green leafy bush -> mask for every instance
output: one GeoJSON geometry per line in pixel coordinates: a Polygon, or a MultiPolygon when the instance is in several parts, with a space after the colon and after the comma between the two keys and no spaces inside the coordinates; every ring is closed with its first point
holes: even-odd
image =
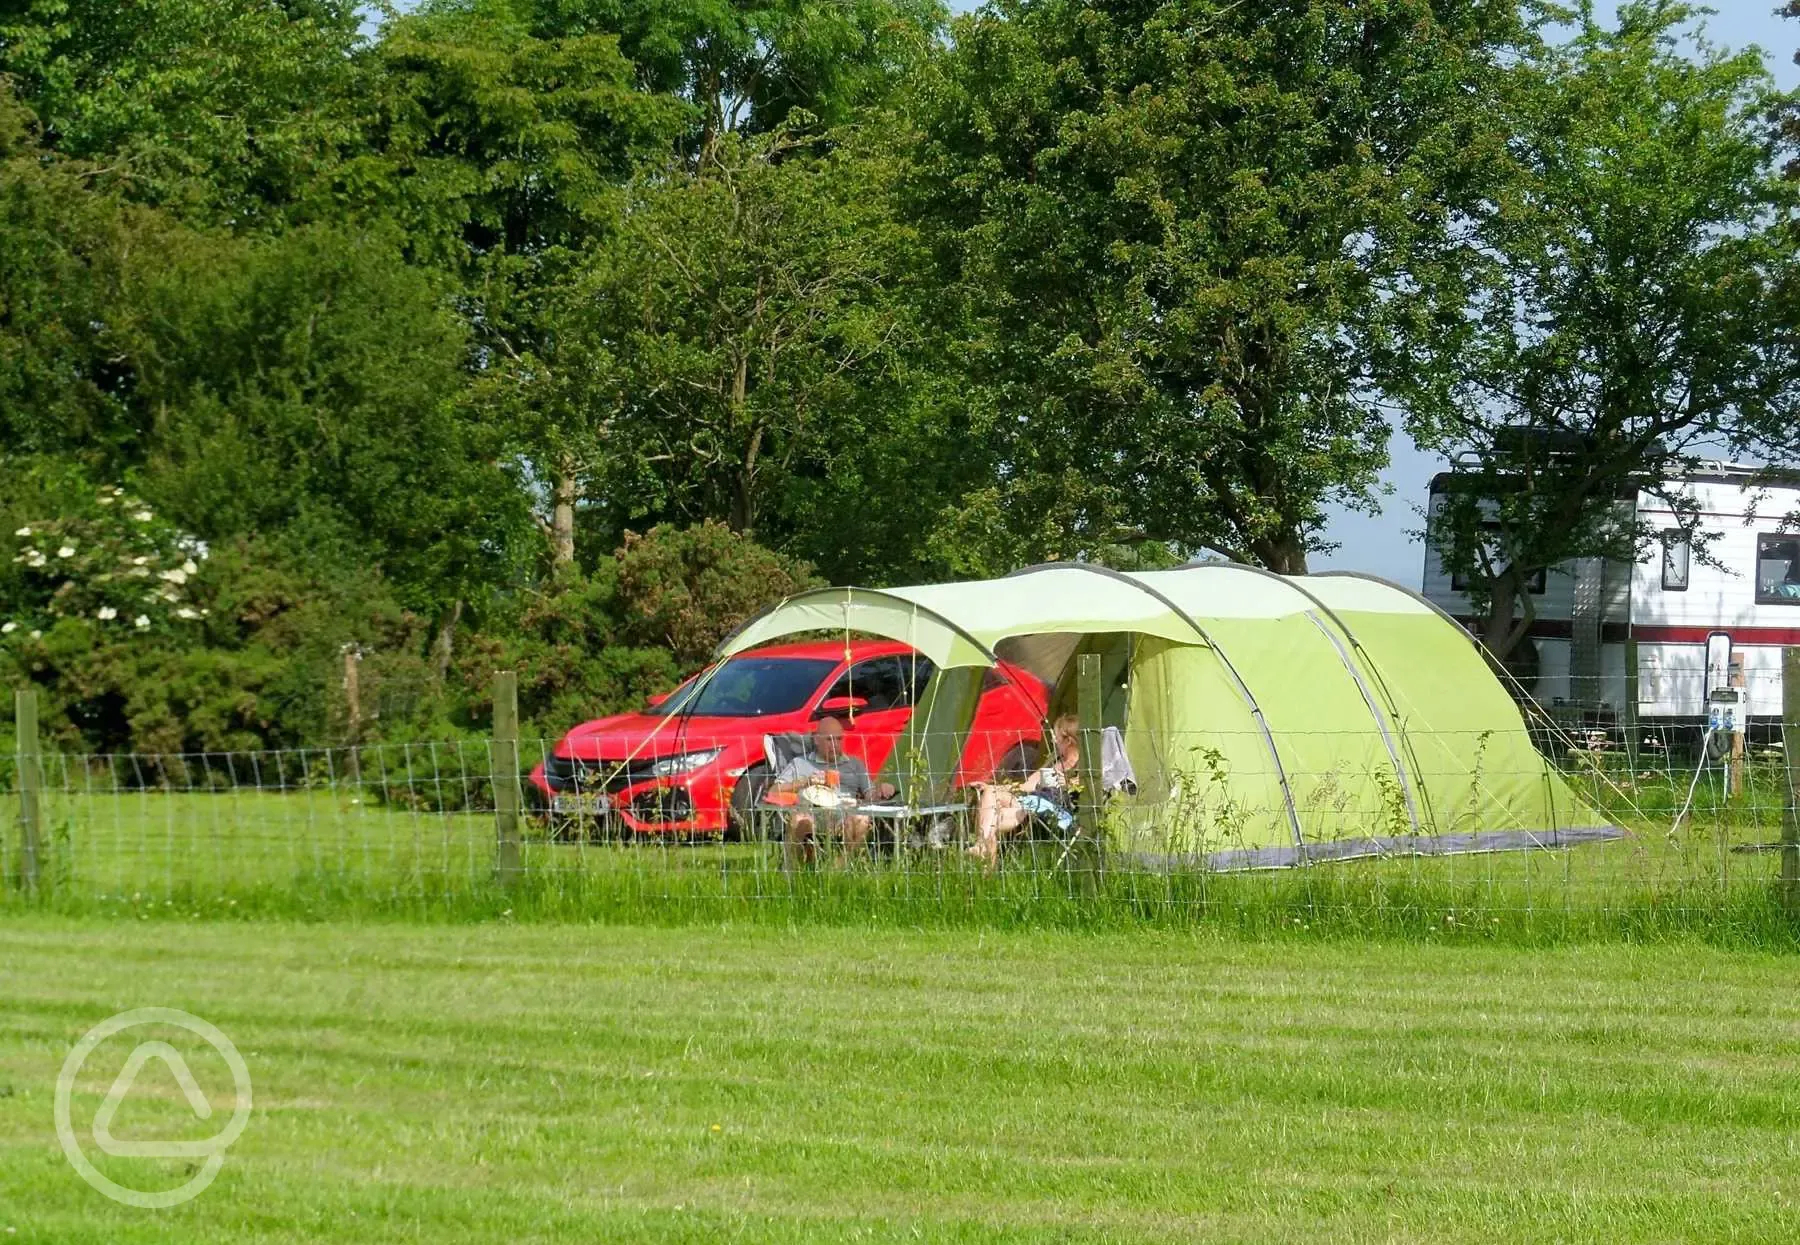
{"type": "Polygon", "coordinates": [[[144,501],[116,485],[94,488],[72,471],[62,478],[59,514],[27,520],[5,538],[12,549],[13,572],[7,601],[0,608],[0,646],[23,643],[65,620],[84,620],[106,634],[190,628],[205,615],[194,599],[194,584],[207,551],[202,543],[157,514],[144,501]]]}
{"type": "MultiPolygon", "coordinates": [[[[40,550],[42,533],[93,545],[73,588],[45,587],[34,599],[31,628],[14,628],[0,645],[0,680],[38,687],[45,746],[69,754],[142,754],[112,778],[127,785],[206,786],[241,781],[253,753],[334,748],[332,767],[313,773],[292,756],[282,782],[323,783],[341,776],[343,748],[364,744],[364,778],[372,796],[423,809],[449,810],[492,801],[484,770],[495,670],[518,671],[525,769],[579,722],[638,707],[700,665],[717,641],[750,615],[813,581],[807,568],[714,525],[635,536],[590,576],[566,575],[484,601],[475,622],[440,654],[445,629],[401,604],[378,572],[293,539],[242,538],[194,553],[194,572],[153,581],[180,589],[147,628],[98,614],[106,592],[131,590],[145,578],[105,579],[141,556],[100,518],[77,511],[77,517],[38,521],[16,551],[40,550]],[[344,684],[346,648],[362,653],[354,732],[344,684]],[[419,764],[429,755],[440,763],[428,774],[419,764]]],[[[158,529],[159,568],[184,551],[172,529],[158,529]]]]}
{"type": "Polygon", "coordinates": [[[684,667],[700,663],[747,618],[797,592],[824,585],[808,564],[769,550],[722,524],[711,520],[683,529],[662,525],[641,536],[629,532],[613,560],[624,639],[639,646],[667,648],[684,667]]]}

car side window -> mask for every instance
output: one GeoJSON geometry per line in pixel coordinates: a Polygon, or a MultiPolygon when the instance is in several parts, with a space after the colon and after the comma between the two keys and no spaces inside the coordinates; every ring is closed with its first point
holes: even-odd
{"type": "Polygon", "coordinates": [[[826,694],[826,698],[855,697],[867,701],[866,712],[908,707],[925,688],[935,670],[929,660],[896,655],[870,659],[854,665],[841,676],[826,694]]]}
{"type": "Polygon", "coordinates": [[[930,660],[921,656],[902,656],[896,659],[900,669],[902,699],[899,703],[903,705],[917,704],[923,697],[935,672],[935,666],[930,660]]]}

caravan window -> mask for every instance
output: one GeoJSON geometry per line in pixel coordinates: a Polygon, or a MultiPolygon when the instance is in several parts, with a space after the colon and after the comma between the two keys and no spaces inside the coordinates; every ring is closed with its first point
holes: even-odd
{"type": "Polygon", "coordinates": [[[1756,586],[1758,603],[1800,605],[1800,536],[1776,534],[1758,536],[1756,586]]]}
{"type": "MultiPolygon", "coordinates": [[[[1544,595],[1547,587],[1547,571],[1540,568],[1529,579],[1526,586],[1527,593],[1531,595],[1544,595]]],[[[1497,552],[1497,535],[1501,530],[1501,524],[1496,520],[1485,520],[1480,523],[1481,532],[1494,534],[1495,539],[1487,540],[1489,556],[1497,552]]],[[[1469,577],[1460,572],[1452,571],[1452,592],[1469,592],[1469,577]]]]}
{"type": "MultiPolygon", "coordinates": [[[[1528,579],[1526,588],[1529,595],[1545,595],[1547,587],[1547,571],[1541,568],[1528,579]]],[[[1469,581],[1467,576],[1459,572],[1452,572],[1452,590],[1458,592],[1467,592],[1469,588],[1469,581]]]]}
{"type": "Polygon", "coordinates": [[[1662,586],[1665,591],[1686,591],[1689,585],[1690,545],[1688,537],[1679,529],[1671,529],[1661,533],[1662,563],[1662,586]]]}

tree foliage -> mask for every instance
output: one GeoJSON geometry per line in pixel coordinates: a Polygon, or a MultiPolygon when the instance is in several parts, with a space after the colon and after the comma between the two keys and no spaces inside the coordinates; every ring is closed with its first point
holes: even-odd
{"type": "Polygon", "coordinates": [[[1003,511],[1031,525],[1050,520],[1047,551],[1069,556],[1123,540],[1214,550],[1280,570],[1302,570],[1330,503],[1368,504],[1389,429],[1377,402],[1371,349],[1408,291],[1406,260],[1459,186],[1464,104],[1517,26],[1511,5],[1478,0],[1407,0],[1385,4],[1056,0],[1041,4],[1001,3],[957,24],[956,45],[932,91],[921,190],[942,225],[943,250],[979,329],[971,361],[986,385],[988,447],[1005,481],[1003,511]]]}
{"type": "Polygon", "coordinates": [[[657,528],[642,536],[628,533],[614,559],[613,574],[627,626],[623,636],[635,645],[669,651],[680,665],[693,666],[705,660],[741,621],[798,592],[823,585],[806,564],[767,551],[720,523],[707,522],[685,529],[657,528]]]}
{"type": "Polygon", "coordinates": [[[239,230],[276,228],[299,212],[330,210],[310,199],[320,175],[362,144],[361,116],[366,83],[360,37],[361,5],[350,0],[23,0],[0,20],[0,68],[31,106],[55,151],[92,162],[90,176],[140,202],[163,206],[189,219],[239,230]]]}
{"type": "MultiPolygon", "coordinates": [[[[946,14],[940,0],[650,0],[634,4],[613,0],[501,0],[499,5],[536,38],[603,33],[616,36],[645,90],[687,101],[694,111],[681,148],[692,159],[704,158],[725,134],[766,134],[787,125],[796,109],[831,126],[851,122],[864,108],[881,102],[934,49],[933,38],[946,14]]],[[[427,8],[438,13],[465,10],[488,0],[436,0],[427,8]]]]}
{"type": "Polygon", "coordinates": [[[1692,530],[1695,504],[1676,483],[1702,460],[1729,453],[1767,461],[1790,460],[1800,445],[1800,343],[1795,316],[1800,270],[1795,231],[1800,198],[1768,143],[1764,120],[1777,99],[1759,58],[1701,47],[1690,57],[1677,44],[1695,15],[1687,5],[1646,0],[1626,5],[1611,28],[1584,6],[1573,39],[1540,47],[1509,76],[1492,115],[1509,139],[1497,192],[1483,210],[1464,219],[1464,243],[1442,273],[1460,310],[1411,340],[1419,360],[1403,393],[1420,443],[1461,456],[1467,468],[1432,525],[1432,539],[1450,568],[1468,577],[1490,651],[1505,658],[1533,621],[1530,579],[1569,558],[1606,556],[1635,561],[1655,533],[1619,508],[1618,499],[1655,494],[1692,530]]]}
{"type": "MultiPolygon", "coordinates": [[[[807,584],[995,574],[1054,556],[1153,567],[1208,549],[1283,570],[1303,569],[1330,505],[1370,505],[1396,406],[1425,445],[1470,451],[1506,509],[1503,540],[1451,541],[1508,621],[1503,571],[1599,547],[1597,498],[1676,468],[1710,444],[1786,455],[1792,439],[1792,211],[1766,115],[1794,115],[1742,57],[1676,54],[1686,8],[1639,0],[1616,35],[1579,7],[1570,44],[1512,0],[1001,0],[947,29],[939,0],[429,0],[404,6],[329,0],[19,0],[0,13],[0,523],[0,670],[45,689],[53,735],[94,749],[223,750],[343,739],[345,647],[384,694],[361,717],[365,740],[457,736],[480,726],[493,669],[518,668],[529,729],[547,734],[665,687],[748,614],[807,584]],[[1518,428],[1576,437],[1587,458],[1520,466],[1518,428]]],[[[1439,537],[1492,519],[1469,510],[1439,537]]]]}
{"type": "Polygon", "coordinates": [[[896,288],[906,281],[910,236],[888,211],[881,165],[842,149],[813,156],[808,139],[780,134],[769,140],[727,143],[702,171],[659,177],[638,187],[619,233],[597,252],[582,277],[585,335],[614,343],[628,388],[609,433],[637,452],[611,458],[628,472],[613,489],[637,492],[658,512],[690,522],[723,515],[733,529],[749,535],[796,490],[830,472],[836,458],[857,453],[865,427],[877,420],[914,336],[907,304],[896,288]]]}
{"type": "Polygon", "coordinates": [[[141,247],[155,248],[165,228],[153,214],[134,210],[109,193],[95,191],[89,167],[43,146],[34,115],[0,81],[0,441],[13,453],[68,454],[111,466],[132,455],[142,432],[127,404],[121,357],[125,327],[121,322],[122,287],[131,254],[141,247]]]}

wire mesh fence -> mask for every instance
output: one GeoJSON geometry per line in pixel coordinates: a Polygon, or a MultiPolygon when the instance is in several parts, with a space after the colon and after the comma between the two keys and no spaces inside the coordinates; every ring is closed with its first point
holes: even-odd
{"type": "MultiPolygon", "coordinates": [[[[827,895],[852,915],[863,906],[922,917],[991,901],[1021,912],[1036,904],[1342,926],[1656,923],[1687,925],[1780,918],[1800,849],[1784,841],[1792,823],[1790,773],[1778,740],[1716,740],[1695,726],[1578,734],[1540,721],[1533,737],[1287,733],[1273,753],[1265,737],[1210,734],[1142,740],[1120,732],[1111,771],[1101,731],[1059,760],[1057,744],[1003,734],[897,739],[885,753],[870,739],[703,737],[691,729],[654,747],[611,748],[606,741],[457,741],[182,755],[45,753],[31,811],[4,819],[5,899],[203,912],[240,907],[309,910],[350,902],[386,907],[555,904],[577,912],[691,906],[721,912],[827,895]]],[[[5,797],[19,811],[28,795],[15,773],[5,797]]]]}

